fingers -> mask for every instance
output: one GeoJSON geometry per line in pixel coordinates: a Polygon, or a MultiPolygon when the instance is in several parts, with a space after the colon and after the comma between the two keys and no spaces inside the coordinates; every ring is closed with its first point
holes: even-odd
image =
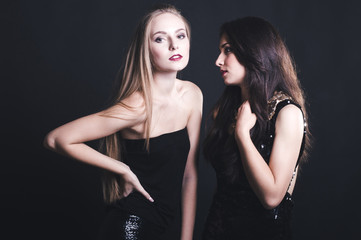
{"type": "Polygon", "coordinates": [[[244,102],[243,102],[239,108],[238,107],[238,111],[241,111],[243,109],[251,109],[251,107],[249,101],[248,100],[244,102]]]}
{"type": "Polygon", "coordinates": [[[145,196],[145,198],[149,200],[150,202],[154,202],[153,198],[152,198],[148,192],[147,193],[143,187],[140,187],[140,189],[137,189],[141,194],[145,196]]]}
{"type": "Polygon", "coordinates": [[[126,184],[123,192],[123,197],[126,197],[136,189],[139,192],[146,197],[146,199],[150,201],[150,202],[154,202],[153,198],[152,198],[148,192],[146,192],[144,188],[143,188],[139,183],[136,187],[129,184],[126,184]]]}
{"type": "Polygon", "coordinates": [[[150,195],[143,187],[139,181],[138,179],[134,187],[136,188],[136,190],[146,197],[146,200],[147,198],[150,202],[154,202],[153,198],[150,195]]]}
{"type": "Polygon", "coordinates": [[[132,193],[134,188],[133,187],[133,186],[129,184],[125,184],[123,194],[124,197],[126,197],[131,193],[132,193]]]}
{"type": "Polygon", "coordinates": [[[244,114],[250,116],[248,115],[252,115],[256,116],[252,111],[249,101],[245,101],[238,109],[238,114],[237,114],[238,116],[236,117],[240,117],[239,116],[244,114]]]}
{"type": "Polygon", "coordinates": [[[146,199],[150,201],[150,202],[154,202],[153,198],[151,197],[149,193],[145,191],[145,190],[142,186],[134,187],[127,184],[127,185],[124,190],[123,193],[123,197],[125,197],[129,196],[129,194],[133,192],[134,188],[135,189],[139,192],[146,197],[146,199]]]}
{"type": "Polygon", "coordinates": [[[129,191],[128,195],[135,189],[143,195],[151,202],[154,202],[153,198],[150,195],[143,187],[139,181],[137,177],[134,173],[130,171],[126,178],[127,179],[126,182],[125,189],[127,192],[127,184],[128,186],[130,191],[129,191]]]}

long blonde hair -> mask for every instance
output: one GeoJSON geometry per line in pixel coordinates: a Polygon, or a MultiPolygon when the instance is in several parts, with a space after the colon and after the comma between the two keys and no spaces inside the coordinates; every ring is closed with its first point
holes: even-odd
{"type": "MultiPolygon", "coordinates": [[[[184,21],[188,37],[190,40],[190,27],[189,23],[173,5],[168,4],[156,5],[146,14],[144,16],[138,24],[127,52],[126,59],[123,70],[119,71],[118,76],[120,76],[120,85],[112,105],[119,104],[128,109],[133,109],[122,102],[136,92],[140,93],[144,99],[146,116],[144,132],[146,141],[145,147],[149,150],[149,145],[150,127],[152,115],[152,102],[151,87],[150,85],[153,80],[153,70],[151,58],[151,54],[149,45],[150,39],[150,24],[155,17],[164,13],[171,13],[179,17],[184,21]]],[[[122,178],[117,174],[107,171],[106,170],[103,180],[103,196],[106,203],[111,203],[122,197],[124,183],[122,178]]],[[[116,133],[104,138],[101,143],[106,155],[114,159],[121,161],[121,140],[119,134],[116,133]]]]}

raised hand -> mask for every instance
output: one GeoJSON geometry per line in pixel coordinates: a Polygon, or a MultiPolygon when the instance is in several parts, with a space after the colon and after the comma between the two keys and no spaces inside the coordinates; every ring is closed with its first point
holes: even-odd
{"type": "Polygon", "coordinates": [[[235,134],[239,137],[245,134],[249,134],[249,130],[253,128],[255,124],[257,119],[256,114],[252,113],[249,101],[245,101],[238,109],[238,112],[236,117],[236,121],[235,134]]]}

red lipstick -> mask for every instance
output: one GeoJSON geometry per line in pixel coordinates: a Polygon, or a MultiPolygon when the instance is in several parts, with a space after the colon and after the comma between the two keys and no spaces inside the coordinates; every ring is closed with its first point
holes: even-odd
{"type": "Polygon", "coordinates": [[[182,59],[183,57],[183,56],[179,54],[176,54],[172,56],[168,59],[171,61],[178,61],[182,59]]]}

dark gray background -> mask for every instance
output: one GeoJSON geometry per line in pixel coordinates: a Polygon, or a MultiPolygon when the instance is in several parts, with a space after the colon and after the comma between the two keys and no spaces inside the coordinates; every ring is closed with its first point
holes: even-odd
{"type": "MultiPolygon", "coordinates": [[[[131,34],[138,20],[153,2],[145,0],[121,1],[70,0],[54,1],[48,0],[18,1],[14,0],[1,3],[1,119],[1,191],[0,214],[2,221],[0,236],[7,235],[12,239],[95,239],[104,214],[101,192],[100,170],[58,155],[43,148],[42,141],[47,132],[60,125],[79,117],[101,110],[107,103],[113,80],[125,54],[131,34]]],[[[310,107],[311,128],[315,139],[313,151],[298,180],[294,194],[295,203],[293,227],[295,239],[359,239],[361,233],[360,188],[361,177],[359,93],[360,69],[360,14],[356,1],[339,1],[335,4],[329,1],[224,0],[220,1],[169,1],[177,6],[191,23],[192,29],[191,55],[189,64],[180,76],[197,84],[203,90],[205,118],[223,89],[224,84],[214,63],[218,53],[218,29],[222,22],[249,15],[265,17],[279,30],[296,62],[300,79],[306,91],[310,107]]],[[[214,172],[201,156],[199,167],[199,188],[198,205],[194,239],[199,239],[215,185],[214,172]]]]}

